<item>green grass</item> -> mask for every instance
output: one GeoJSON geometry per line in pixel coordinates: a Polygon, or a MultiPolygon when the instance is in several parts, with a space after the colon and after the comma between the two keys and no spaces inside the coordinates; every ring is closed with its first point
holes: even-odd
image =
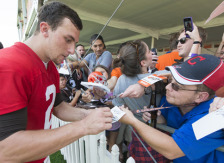
{"type": "Polygon", "coordinates": [[[62,156],[60,151],[57,151],[57,152],[51,155],[50,154],[50,159],[51,163],[66,163],[66,161],[64,159],[63,154],[62,156]]]}

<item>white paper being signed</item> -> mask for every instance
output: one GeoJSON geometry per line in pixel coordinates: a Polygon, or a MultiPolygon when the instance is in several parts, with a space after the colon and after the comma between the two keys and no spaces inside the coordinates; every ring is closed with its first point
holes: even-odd
{"type": "Polygon", "coordinates": [[[223,107],[203,117],[194,123],[192,125],[197,141],[198,140],[214,132],[224,128],[224,105],[223,107]]]}
{"type": "Polygon", "coordinates": [[[119,107],[116,106],[112,108],[111,111],[113,115],[112,122],[112,123],[117,122],[120,118],[126,114],[126,113],[119,108],[119,107]]]}

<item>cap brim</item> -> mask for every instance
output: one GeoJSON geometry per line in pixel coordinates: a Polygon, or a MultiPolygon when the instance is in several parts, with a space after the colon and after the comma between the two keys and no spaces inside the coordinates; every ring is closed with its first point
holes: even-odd
{"type": "Polygon", "coordinates": [[[169,66],[165,68],[170,71],[174,78],[177,82],[183,85],[198,85],[202,84],[202,82],[198,80],[195,80],[189,79],[185,77],[178,73],[178,72],[173,66],[169,66]]]}

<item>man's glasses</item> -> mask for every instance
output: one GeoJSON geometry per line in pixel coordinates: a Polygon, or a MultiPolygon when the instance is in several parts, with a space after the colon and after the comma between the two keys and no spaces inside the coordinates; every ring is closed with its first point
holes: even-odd
{"type": "Polygon", "coordinates": [[[170,83],[173,90],[177,91],[181,90],[192,91],[198,91],[200,90],[195,90],[187,89],[180,87],[178,84],[174,83],[170,83]]]}
{"type": "Polygon", "coordinates": [[[176,41],[177,45],[180,41],[181,44],[185,44],[185,43],[187,39],[187,37],[185,37],[181,38],[181,39],[176,41]]]}

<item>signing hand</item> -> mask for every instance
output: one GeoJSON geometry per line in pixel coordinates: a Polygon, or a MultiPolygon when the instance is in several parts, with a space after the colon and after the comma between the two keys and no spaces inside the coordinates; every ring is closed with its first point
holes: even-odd
{"type": "Polygon", "coordinates": [[[99,133],[105,130],[107,130],[111,128],[112,126],[112,116],[113,116],[110,110],[110,108],[106,107],[102,107],[104,108],[98,108],[94,110],[85,118],[83,120],[84,127],[86,132],[87,132],[86,134],[90,135],[94,135],[99,133]]]}

